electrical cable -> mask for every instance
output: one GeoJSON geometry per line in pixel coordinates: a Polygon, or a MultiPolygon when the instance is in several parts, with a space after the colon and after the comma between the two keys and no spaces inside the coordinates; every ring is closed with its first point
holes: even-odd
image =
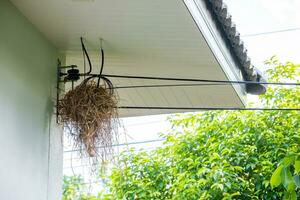
{"type": "Polygon", "coordinates": [[[86,60],[84,51],[82,51],[83,56],[82,54],[83,57],[83,61],[84,71],[84,75],[83,76],[85,80],[86,76],[86,60]]]}
{"type": "Polygon", "coordinates": [[[118,109],[129,109],[144,110],[142,109],[149,110],[188,110],[209,111],[213,110],[216,111],[300,111],[300,108],[247,108],[229,107],[169,107],[151,106],[119,106],[118,109]]]}
{"type": "Polygon", "coordinates": [[[155,87],[153,88],[162,87],[178,87],[187,86],[185,87],[192,86],[214,86],[218,85],[223,86],[227,86],[221,83],[209,83],[207,84],[167,84],[151,85],[135,85],[121,86],[117,86],[112,89],[126,89],[143,88],[151,88],[155,87]]]}
{"type": "Polygon", "coordinates": [[[265,32],[251,34],[247,34],[241,36],[243,37],[252,37],[256,36],[265,35],[279,33],[285,32],[298,31],[300,30],[300,27],[296,27],[296,28],[285,29],[273,31],[265,32]]]}
{"type": "Polygon", "coordinates": [[[83,74],[84,75],[89,75],[91,73],[92,69],[92,65],[90,59],[90,58],[87,51],[83,41],[83,37],[80,38],[81,42],[82,50],[85,55],[87,58],[89,65],[89,71],[88,72],[83,74]]]}
{"type": "MultiPolygon", "coordinates": [[[[88,72],[83,74],[79,74],[79,76],[89,76],[88,78],[84,78],[83,83],[85,84],[90,80],[94,78],[98,78],[97,85],[98,88],[100,84],[100,79],[103,79],[111,94],[113,94],[113,85],[111,81],[106,77],[102,76],[102,74],[104,66],[104,51],[102,47],[102,38],[101,41],[101,58],[102,56],[101,62],[100,73],[98,74],[90,74],[92,70],[92,65],[90,60],[89,55],[85,47],[82,36],[81,39],[80,37],[81,41],[82,49],[87,58],[90,68],[88,72]]],[[[67,75],[69,74],[61,73],[61,75],[67,75]]]]}
{"type": "MultiPolygon", "coordinates": [[[[101,66],[99,75],[98,79],[97,86],[98,88],[100,84],[100,81],[102,74],[104,66],[104,52],[102,46],[102,38],[100,41],[101,55],[101,66]]],[[[111,85],[113,84],[109,81],[111,84],[111,85]]]]}
{"type": "MultiPolygon", "coordinates": [[[[170,87],[191,86],[208,86],[212,85],[216,86],[217,85],[222,86],[226,85],[239,84],[243,85],[244,84],[250,84],[255,85],[253,84],[263,85],[267,85],[288,86],[300,86],[300,82],[284,82],[286,83],[278,82],[265,82],[243,81],[238,81],[220,80],[198,79],[181,78],[159,77],[134,76],[125,75],[107,74],[102,74],[101,76],[98,74],[85,74],[89,77],[85,79],[84,80],[85,83],[90,80],[94,78],[97,78],[101,77],[107,84],[108,88],[111,92],[112,94],[114,89],[121,89],[140,88],[144,88],[165,87],[170,87]],[[207,84],[164,84],[142,85],[134,85],[120,86],[114,87],[112,83],[107,77],[116,78],[136,79],[155,80],[173,81],[190,82],[202,82],[207,84]]],[[[61,75],[69,75],[66,73],[61,73],[61,75]]],[[[80,74],[80,76],[83,76],[84,74],[80,74]]]]}
{"type": "MultiPolygon", "coordinates": [[[[116,78],[135,79],[155,80],[173,81],[190,82],[198,82],[213,83],[232,84],[249,84],[268,85],[272,85],[291,86],[300,86],[300,83],[298,82],[284,82],[286,83],[278,82],[264,82],[244,81],[238,81],[222,80],[202,79],[179,78],[165,77],[158,77],[138,76],[123,75],[109,74],[102,74],[102,78],[105,77],[116,78]]],[[[90,77],[86,78],[89,79],[99,77],[99,75],[97,74],[89,74],[90,77]]],[[[60,73],[63,75],[68,75],[65,73],[60,73]]],[[[143,85],[140,85],[136,87],[143,87],[143,85]]],[[[131,86],[125,86],[126,88],[131,86]]],[[[121,85],[120,87],[117,88],[121,88],[121,85]]],[[[193,84],[196,85],[198,84],[193,84]]]]}
{"type": "Polygon", "coordinates": [[[264,82],[244,81],[238,81],[218,80],[200,79],[180,78],[164,77],[160,77],[140,76],[136,76],[122,75],[108,74],[104,74],[101,76],[113,78],[137,79],[154,80],[176,81],[191,82],[199,82],[214,83],[233,84],[250,84],[269,85],[276,85],[295,86],[300,86],[300,83],[296,83],[288,82],[284,83],[276,82],[264,82]]]}

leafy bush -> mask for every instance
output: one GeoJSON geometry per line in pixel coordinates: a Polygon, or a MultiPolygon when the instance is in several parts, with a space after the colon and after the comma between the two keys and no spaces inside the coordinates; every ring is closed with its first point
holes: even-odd
{"type": "MultiPolygon", "coordinates": [[[[299,170],[300,157],[298,158],[300,150],[300,114],[296,111],[212,111],[193,114],[179,114],[170,119],[174,127],[171,133],[164,135],[166,140],[163,147],[149,153],[144,152],[138,153],[133,150],[121,156],[119,165],[112,171],[110,187],[113,199],[176,199],[180,200],[203,199],[296,199],[299,185],[299,170]],[[283,159],[279,164],[276,163],[283,159]]],[[[260,96],[261,104],[265,107],[285,108],[290,107],[300,107],[300,88],[287,86],[281,87],[269,87],[265,95],[260,96]]],[[[273,57],[267,64],[271,67],[268,71],[269,81],[284,82],[296,79],[299,83],[300,71],[299,66],[292,63],[281,64],[273,57]]]]}
{"type": "Polygon", "coordinates": [[[62,200],[74,200],[79,198],[81,194],[83,186],[83,179],[79,176],[64,176],[63,179],[63,196],[62,200]]]}
{"type": "Polygon", "coordinates": [[[92,195],[86,193],[85,190],[86,189],[84,184],[83,179],[81,176],[75,176],[77,175],[73,176],[64,176],[63,181],[63,196],[62,200],[100,200],[111,199],[109,194],[104,194],[100,193],[96,196],[92,195]]]}

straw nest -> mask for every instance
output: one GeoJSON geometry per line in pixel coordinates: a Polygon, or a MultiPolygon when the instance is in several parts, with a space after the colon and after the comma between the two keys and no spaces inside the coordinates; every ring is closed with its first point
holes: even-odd
{"type": "Polygon", "coordinates": [[[101,86],[97,87],[96,81],[90,81],[88,82],[83,82],[72,90],[68,91],[60,101],[58,106],[59,118],[59,122],[65,126],[73,139],[76,149],[80,149],[82,155],[84,154],[90,157],[94,157],[101,158],[103,162],[108,159],[112,154],[112,144],[116,141],[118,128],[119,124],[117,108],[117,100],[116,96],[111,89],[101,86]]]}

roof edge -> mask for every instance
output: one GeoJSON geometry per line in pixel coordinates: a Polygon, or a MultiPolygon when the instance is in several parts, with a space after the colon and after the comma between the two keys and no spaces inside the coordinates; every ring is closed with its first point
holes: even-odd
{"type": "Polygon", "coordinates": [[[237,60],[239,64],[239,68],[242,70],[243,76],[246,81],[250,81],[257,82],[252,84],[246,84],[246,92],[252,94],[257,95],[265,93],[267,88],[266,85],[260,84],[256,84],[262,82],[266,82],[266,81],[262,73],[256,68],[252,65],[251,60],[248,55],[244,43],[241,39],[240,33],[238,32],[235,24],[232,20],[232,16],[229,14],[228,9],[226,5],[223,0],[203,0],[206,4],[209,10],[214,17],[217,24],[221,30],[220,33],[226,37],[222,39],[227,40],[232,53],[237,60]]]}

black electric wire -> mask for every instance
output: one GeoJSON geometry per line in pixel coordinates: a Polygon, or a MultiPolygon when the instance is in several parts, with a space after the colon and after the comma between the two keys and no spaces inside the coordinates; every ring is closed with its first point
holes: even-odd
{"type": "MultiPolygon", "coordinates": [[[[179,78],[163,77],[156,77],[136,76],[123,75],[109,74],[102,74],[101,77],[102,78],[106,77],[115,78],[135,79],[155,80],[173,81],[190,82],[195,82],[214,83],[219,83],[219,85],[234,84],[250,84],[267,85],[271,85],[290,86],[300,86],[300,83],[287,82],[283,83],[279,82],[264,82],[244,81],[238,81],[220,80],[200,79],[179,78]]],[[[86,76],[90,76],[85,80],[89,80],[100,76],[97,74],[89,74],[86,76]]],[[[145,85],[137,85],[139,86],[134,86],[137,87],[142,87],[145,85]]],[[[66,73],[61,73],[61,75],[69,75],[66,73]]],[[[189,86],[195,85],[199,85],[197,84],[190,84],[189,86]]],[[[131,86],[124,86],[124,88],[128,88],[131,86]]],[[[81,77],[84,74],[80,74],[81,77]]],[[[150,87],[155,87],[155,85],[154,85],[150,87]]],[[[121,88],[121,85],[120,87],[117,88],[121,88]]]]}
{"type": "Polygon", "coordinates": [[[276,85],[295,86],[300,86],[300,83],[290,83],[270,82],[263,82],[245,81],[237,81],[219,80],[200,79],[178,78],[164,77],[157,77],[139,76],[120,75],[108,74],[103,74],[102,76],[106,77],[115,78],[135,79],[156,80],[175,81],[194,82],[199,82],[214,83],[233,84],[250,84],[269,85],[276,85]]]}
{"type": "Polygon", "coordinates": [[[99,75],[97,85],[98,88],[100,84],[100,81],[102,74],[104,66],[104,52],[101,46],[101,59],[102,57],[101,62],[101,66],[99,75]]]}
{"type": "Polygon", "coordinates": [[[127,109],[146,110],[188,110],[209,111],[213,110],[216,111],[247,111],[245,110],[252,111],[300,111],[300,108],[247,108],[229,107],[168,107],[152,106],[154,107],[148,106],[119,106],[118,109],[127,109]]]}
{"type": "Polygon", "coordinates": [[[87,58],[89,65],[89,71],[88,72],[83,74],[84,75],[89,75],[91,73],[92,69],[92,65],[90,59],[90,58],[87,51],[83,41],[83,38],[82,37],[80,38],[81,42],[82,50],[87,58]]]}
{"type": "Polygon", "coordinates": [[[84,75],[83,76],[85,80],[86,76],[86,60],[84,51],[82,51],[83,56],[82,54],[83,57],[83,61],[84,71],[84,75]]]}
{"type": "Polygon", "coordinates": [[[87,51],[84,44],[83,39],[81,36],[81,42],[83,51],[87,58],[90,68],[88,72],[83,74],[80,74],[80,76],[84,76],[84,80],[83,83],[87,83],[90,80],[94,78],[98,78],[97,85],[98,88],[100,84],[100,79],[103,79],[107,86],[110,91],[110,93],[113,93],[113,85],[111,81],[107,78],[102,76],[102,74],[104,66],[104,51],[102,47],[102,40],[101,43],[101,65],[99,74],[90,74],[92,70],[92,65],[87,51]],[[87,78],[85,78],[85,76],[90,76],[87,78]]]}
{"type": "Polygon", "coordinates": [[[203,84],[162,84],[146,85],[135,85],[121,86],[117,86],[112,89],[126,89],[143,88],[150,88],[167,87],[181,87],[186,86],[184,87],[193,86],[218,86],[216,85],[223,86],[227,86],[221,83],[205,83],[203,84]]]}

